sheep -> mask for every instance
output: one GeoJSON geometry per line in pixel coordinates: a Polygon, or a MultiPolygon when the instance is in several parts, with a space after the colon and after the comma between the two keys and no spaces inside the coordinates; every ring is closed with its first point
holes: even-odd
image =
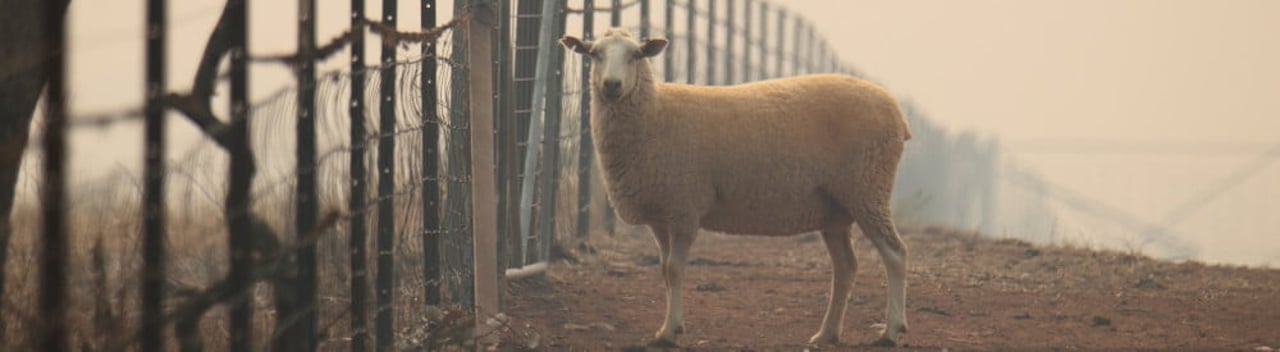
{"type": "Polygon", "coordinates": [[[562,38],[561,45],[592,60],[590,121],[598,163],[602,169],[609,198],[618,216],[626,223],[649,226],[659,250],[661,269],[666,289],[666,315],[663,323],[649,343],[654,346],[676,346],[676,335],[684,332],[681,292],[688,253],[699,229],[739,235],[785,236],[820,230],[833,264],[829,302],[819,331],[809,339],[809,344],[837,344],[857,262],[852,247],[851,226],[856,222],[884,260],[888,276],[887,323],[877,344],[893,346],[908,329],[905,315],[906,249],[895,228],[889,207],[897,165],[911,132],[894,98],[875,84],[846,75],[814,75],[770,80],[733,86],[713,87],[656,83],[648,58],[662,53],[668,42],[660,37],[636,41],[627,30],[611,29],[591,43],[569,35],[562,38]]]}

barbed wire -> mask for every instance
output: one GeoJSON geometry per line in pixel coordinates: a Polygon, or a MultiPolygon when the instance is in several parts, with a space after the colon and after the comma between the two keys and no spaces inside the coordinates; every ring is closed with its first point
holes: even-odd
{"type": "MultiPolygon", "coordinates": [[[[624,10],[632,7],[639,4],[641,2],[638,0],[631,0],[624,3],[621,3],[618,10],[624,10]]],[[[564,9],[565,13],[570,13],[581,14],[587,11],[583,8],[577,8],[571,7],[566,5],[564,9]]],[[[615,9],[610,6],[593,6],[593,12],[611,12],[615,9]]]]}

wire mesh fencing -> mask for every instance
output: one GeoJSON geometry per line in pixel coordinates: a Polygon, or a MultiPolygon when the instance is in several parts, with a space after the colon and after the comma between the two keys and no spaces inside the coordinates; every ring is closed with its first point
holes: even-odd
{"type": "MultiPolygon", "coordinates": [[[[474,315],[484,297],[503,293],[476,291],[486,279],[523,277],[545,271],[557,247],[569,248],[616,227],[595,165],[589,116],[589,60],[566,53],[557,40],[567,32],[589,39],[609,27],[621,27],[643,36],[664,36],[672,41],[662,58],[654,59],[655,74],[668,82],[723,85],[809,73],[857,74],[804,18],[768,1],[709,1],[475,0],[455,2],[451,21],[438,24],[435,1],[403,1],[421,9],[420,29],[410,30],[396,21],[397,0],[383,0],[381,15],[365,14],[365,0],[351,0],[350,29],[325,43],[316,40],[314,1],[300,0],[298,52],[285,56],[251,56],[247,42],[266,33],[246,31],[247,0],[230,0],[207,46],[191,92],[167,92],[163,75],[148,77],[148,106],[73,123],[69,129],[134,122],[192,123],[205,137],[183,153],[165,152],[165,138],[149,138],[144,154],[155,157],[141,176],[127,170],[93,185],[75,185],[58,220],[67,223],[69,254],[56,258],[73,270],[56,275],[72,285],[95,285],[93,290],[68,292],[65,315],[47,316],[20,304],[46,294],[28,268],[36,267],[39,223],[19,221],[5,278],[3,315],[5,336],[37,336],[55,325],[67,328],[49,338],[93,350],[121,350],[141,341],[144,351],[172,345],[181,349],[375,350],[434,349],[446,344],[473,344],[477,326],[504,324],[499,317],[474,315]],[[246,90],[256,68],[281,64],[296,74],[292,84],[263,100],[249,102],[246,90]],[[478,256],[481,241],[496,235],[495,257],[478,256]],[[320,63],[344,60],[347,68],[317,73],[320,63]],[[482,111],[494,117],[491,129],[473,127],[482,111]],[[375,64],[367,64],[366,47],[383,49],[375,64]],[[471,41],[478,28],[495,33],[487,41],[471,41]],[[474,64],[480,51],[493,57],[490,64],[474,64]],[[218,71],[223,56],[231,63],[227,72],[218,71]],[[141,305],[135,297],[146,297],[159,304],[141,305]],[[493,219],[481,218],[478,210],[496,212],[493,219]],[[496,273],[478,269],[495,263],[496,273]]],[[[991,176],[991,164],[953,162],[958,149],[974,160],[992,159],[995,152],[970,137],[950,138],[908,103],[903,105],[916,133],[904,161],[897,191],[899,208],[921,194],[920,220],[970,224],[987,222],[991,196],[967,186],[991,176]],[[964,201],[978,205],[970,213],[947,210],[964,201]]],[[[150,49],[163,44],[164,10],[147,19],[150,49]]],[[[5,339],[0,348],[26,350],[41,339],[5,339]]],[[[34,219],[35,208],[18,209],[14,219],[34,219]]],[[[164,67],[164,55],[149,56],[148,68],[164,67]]],[[[148,0],[148,9],[163,9],[164,0],[148,0]]]]}

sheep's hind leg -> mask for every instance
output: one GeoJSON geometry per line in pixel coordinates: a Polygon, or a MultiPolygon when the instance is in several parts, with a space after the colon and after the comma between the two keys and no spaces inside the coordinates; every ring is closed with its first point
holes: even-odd
{"type": "Polygon", "coordinates": [[[667,233],[670,246],[668,257],[664,266],[664,275],[667,279],[667,310],[663,325],[656,333],[649,345],[659,347],[671,347],[676,346],[676,336],[683,328],[682,303],[681,291],[689,250],[697,235],[698,227],[696,222],[674,222],[667,227],[667,233]]]}
{"type": "Polygon", "coordinates": [[[845,223],[822,230],[822,236],[832,261],[832,279],[828,306],[820,330],[810,338],[809,343],[817,345],[838,343],[842,329],[842,324],[857,266],[850,235],[850,224],[845,223]]]}
{"type": "Polygon", "coordinates": [[[886,328],[881,337],[875,344],[881,346],[891,346],[896,345],[902,334],[907,332],[907,322],[905,317],[907,248],[896,231],[888,206],[877,206],[871,208],[869,212],[860,215],[856,220],[866,237],[871,240],[885,264],[888,281],[887,319],[886,328]]]}

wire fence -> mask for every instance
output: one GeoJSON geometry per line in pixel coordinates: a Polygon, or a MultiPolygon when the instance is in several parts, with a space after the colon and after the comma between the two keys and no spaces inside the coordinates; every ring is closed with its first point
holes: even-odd
{"type": "MultiPolygon", "coordinates": [[[[352,0],[351,28],[328,42],[317,42],[313,1],[300,1],[298,49],[294,54],[265,57],[247,56],[247,41],[261,33],[245,33],[246,1],[229,1],[207,46],[191,92],[168,93],[164,73],[165,0],[150,0],[147,107],[76,118],[70,128],[94,128],[141,120],[147,128],[147,168],[140,178],[121,173],[70,197],[69,205],[45,218],[67,222],[68,255],[18,255],[15,264],[43,258],[80,270],[46,273],[73,285],[99,283],[95,294],[71,293],[53,295],[71,314],[5,310],[7,336],[34,336],[21,329],[59,324],[64,330],[35,328],[46,339],[7,339],[4,346],[23,350],[41,341],[58,341],[92,350],[119,350],[140,342],[141,350],[180,349],[367,350],[434,349],[446,344],[473,343],[472,336],[500,335],[501,319],[488,304],[502,293],[477,291],[485,282],[544,272],[555,246],[569,252],[595,233],[614,233],[615,223],[594,168],[587,104],[589,62],[563,52],[554,39],[579,30],[586,39],[608,27],[623,27],[646,36],[668,36],[672,42],[656,73],[667,81],[719,85],[808,73],[852,72],[802,19],[764,1],[538,1],[473,1],[457,3],[451,21],[437,26],[434,1],[420,1],[422,31],[396,30],[396,1],[383,1],[381,16],[364,13],[364,0],[352,0]],[[173,160],[164,160],[166,112],[178,112],[207,136],[173,160]],[[250,103],[247,83],[256,67],[283,65],[295,72],[295,83],[263,100],[250,103]],[[319,62],[346,54],[350,68],[318,74],[319,62]],[[497,256],[480,256],[487,230],[493,228],[497,256]],[[491,129],[473,130],[481,115],[476,106],[494,115],[491,129]],[[366,65],[365,45],[383,48],[376,65],[366,65]],[[477,89],[477,73],[492,76],[491,92],[477,89]],[[480,29],[494,33],[488,41],[471,42],[480,29]],[[491,55],[491,65],[476,66],[476,55],[491,55]],[[231,62],[229,72],[217,71],[223,56],[231,62]],[[475,173],[492,171],[492,187],[475,173]],[[381,41],[365,43],[366,31],[381,41]]],[[[50,293],[23,264],[7,266],[6,308],[50,293]]],[[[22,233],[58,230],[19,222],[22,233]]],[[[52,148],[32,150],[53,165],[52,148]]],[[[53,191],[60,182],[45,177],[42,186],[53,191]]],[[[34,235],[16,246],[34,249],[34,235]]]]}
{"type": "MultiPolygon", "coordinates": [[[[44,147],[28,151],[49,168],[40,175],[45,207],[15,209],[14,241],[0,251],[12,252],[0,274],[1,332],[4,350],[26,350],[38,345],[110,351],[140,347],[142,351],[223,349],[240,350],[434,350],[446,345],[496,341],[503,332],[500,281],[544,272],[553,254],[588,248],[591,235],[616,232],[595,165],[588,119],[590,61],[566,53],[555,41],[568,32],[588,40],[607,27],[622,27],[645,37],[664,36],[671,41],[663,57],[654,59],[655,74],[666,82],[723,85],[811,73],[859,74],[803,19],[778,4],[759,0],[717,1],[470,0],[456,2],[449,22],[437,23],[436,1],[383,1],[380,17],[365,13],[365,0],[351,0],[350,29],[325,43],[315,37],[315,0],[300,0],[298,48],[294,54],[268,57],[248,56],[247,41],[266,34],[245,32],[246,0],[228,0],[203,57],[191,92],[167,92],[164,0],[148,0],[147,106],[67,120],[56,89],[48,90],[44,147]],[[65,131],[132,122],[145,122],[146,168],[140,177],[126,172],[69,191],[59,177],[65,131]],[[283,65],[295,72],[295,83],[261,101],[248,102],[247,83],[256,67],[283,65]],[[207,138],[167,161],[165,122],[199,126],[207,138]],[[421,11],[420,30],[397,30],[396,6],[411,3],[421,11]],[[349,60],[347,69],[316,73],[321,61],[349,60]],[[366,64],[366,45],[383,48],[375,65],[366,64]],[[218,71],[223,56],[231,63],[227,72],[218,71]]],[[[1085,196],[1073,195],[1004,159],[997,143],[968,133],[950,134],[905,99],[901,105],[912,127],[895,192],[896,214],[909,222],[946,224],[990,232],[1000,228],[1032,232],[1058,219],[1054,200],[1082,210],[1115,214],[1085,196]]],[[[1137,219],[1105,216],[1133,229],[1151,228],[1137,219]]],[[[51,87],[61,87],[62,65],[53,65],[51,87]]]]}

